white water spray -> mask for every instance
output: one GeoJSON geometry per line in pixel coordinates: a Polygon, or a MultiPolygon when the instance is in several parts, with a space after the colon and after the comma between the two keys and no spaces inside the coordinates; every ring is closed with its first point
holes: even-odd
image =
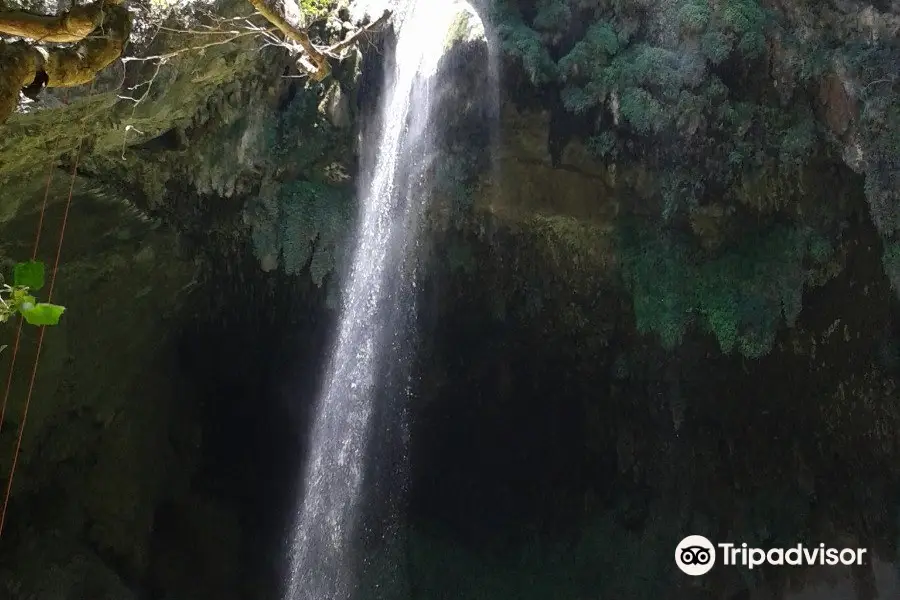
{"type": "Polygon", "coordinates": [[[354,548],[359,534],[357,530],[368,445],[372,434],[373,401],[384,361],[405,360],[404,349],[396,347],[396,332],[392,330],[398,315],[413,301],[404,282],[409,276],[405,264],[428,191],[422,184],[430,151],[434,75],[446,48],[448,34],[461,10],[470,8],[456,0],[409,0],[402,14],[392,71],[388,73],[380,113],[380,133],[364,143],[375,152],[364,170],[360,188],[362,212],[349,280],[345,284],[339,330],[314,423],[301,507],[296,517],[286,600],[346,600],[352,597],[356,583],[354,548]]]}

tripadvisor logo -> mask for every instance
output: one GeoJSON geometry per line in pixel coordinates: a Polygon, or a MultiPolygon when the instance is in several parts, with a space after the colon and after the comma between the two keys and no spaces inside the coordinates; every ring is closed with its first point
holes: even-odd
{"type": "Polygon", "coordinates": [[[716,563],[718,555],[723,566],[741,566],[750,569],[763,565],[782,566],[813,566],[862,565],[866,549],[856,548],[831,548],[821,544],[809,548],[801,544],[788,548],[772,548],[767,550],[748,546],[748,544],[720,543],[715,545],[703,536],[692,535],[683,539],[675,549],[675,562],[681,571],[692,576],[702,575],[710,571],[716,563]]]}
{"type": "Polygon", "coordinates": [[[683,539],[676,548],[675,559],[677,566],[685,573],[692,576],[697,576],[705,574],[716,564],[716,550],[712,543],[705,537],[697,535],[692,535],[683,539]]]}

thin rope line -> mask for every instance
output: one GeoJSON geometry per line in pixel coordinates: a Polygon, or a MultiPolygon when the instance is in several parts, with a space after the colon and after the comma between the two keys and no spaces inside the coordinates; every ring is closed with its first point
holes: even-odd
{"type": "MultiPolygon", "coordinates": [[[[18,323],[8,376],[2,405],[0,405],[0,431],[1,433],[11,388],[12,381],[23,327],[23,319],[20,314],[18,319],[18,323]]],[[[32,257],[32,260],[36,260],[38,251],[46,208],[48,201],[50,187],[54,170],[54,166],[51,161],[51,165],[48,171],[47,182],[45,188],[45,192],[40,212],[39,220],[36,231],[32,257]]]]}
{"type": "MultiPolygon", "coordinates": [[[[2,510],[0,514],[0,537],[2,537],[13,481],[27,419],[37,373],[46,326],[40,326],[37,348],[24,408],[11,468],[7,484],[2,510]]],[[[86,125],[86,118],[82,124],[79,141],[71,174],[70,187],[64,211],[53,270],[51,276],[47,303],[51,302],[62,249],[69,211],[73,195],[77,172],[84,140],[86,125]]],[[[93,94],[96,79],[93,79],[91,85],[88,97],[89,99],[93,94]]]]}

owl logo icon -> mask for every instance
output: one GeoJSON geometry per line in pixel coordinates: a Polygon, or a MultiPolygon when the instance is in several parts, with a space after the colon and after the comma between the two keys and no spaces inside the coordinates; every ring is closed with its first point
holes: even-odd
{"type": "Polygon", "coordinates": [[[692,535],[683,539],[676,548],[675,555],[675,561],[680,570],[689,576],[698,576],[709,572],[715,564],[716,555],[714,546],[707,538],[697,535],[692,535]]]}

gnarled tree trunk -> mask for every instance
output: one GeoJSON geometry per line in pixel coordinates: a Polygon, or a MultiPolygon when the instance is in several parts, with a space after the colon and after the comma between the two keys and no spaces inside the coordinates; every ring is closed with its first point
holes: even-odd
{"type": "Polygon", "coordinates": [[[287,38],[301,46],[306,53],[308,60],[312,79],[320,81],[330,74],[331,68],[326,56],[314,46],[306,32],[298,29],[293,26],[275,10],[269,7],[265,0],[248,0],[253,7],[264,17],[281,31],[287,38]]]}
{"type": "MultiPolygon", "coordinates": [[[[17,106],[19,91],[37,81],[42,81],[49,87],[70,87],[89,83],[101,71],[121,56],[131,31],[131,17],[125,6],[108,2],[75,9],[59,18],[34,17],[27,35],[47,35],[57,41],[82,41],[75,47],[45,48],[24,42],[0,43],[0,123],[4,122],[17,106]],[[83,33],[96,20],[97,24],[78,39],[73,36],[83,33]]],[[[21,18],[20,13],[0,13],[0,33],[18,32],[13,35],[24,35],[23,25],[29,22],[21,18]],[[16,15],[11,19],[7,19],[8,14],[16,15]]]]}
{"type": "Polygon", "coordinates": [[[69,11],[58,16],[36,15],[21,11],[0,12],[0,34],[24,38],[40,43],[55,43],[76,42],[82,40],[95,30],[100,25],[103,15],[103,2],[96,2],[85,6],[75,6],[69,11]]]}

